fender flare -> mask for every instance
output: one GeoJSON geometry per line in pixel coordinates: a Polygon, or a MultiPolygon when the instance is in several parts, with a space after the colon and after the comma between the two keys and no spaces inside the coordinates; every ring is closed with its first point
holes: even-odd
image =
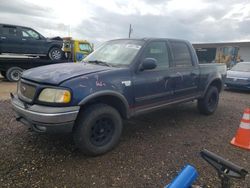
{"type": "Polygon", "coordinates": [[[212,82],[217,81],[219,81],[223,89],[223,83],[221,79],[221,77],[217,76],[213,76],[215,77],[212,77],[206,86],[206,87],[202,95],[203,98],[206,93],[208,89],[212,82]]]}
{"type": "Polygon", "coordinates": [[[91,100],[95,98],[101,97],[104,96],[113,96],[119,99],[123,104],[125,108],[126,117],[127,117],[131,116],[129,114],[129,105],[126,99],[121,93],[114,91],[108,90],[104,90],[106,91],[100,91],[89,95],[85,97],[78,103],[79,106],[83,106],[84,105],[91,100]]]}

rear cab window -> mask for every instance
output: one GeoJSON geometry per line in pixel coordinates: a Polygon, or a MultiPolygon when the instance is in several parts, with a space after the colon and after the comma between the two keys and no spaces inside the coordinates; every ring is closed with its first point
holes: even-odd
{"type": "Polygon", "coordinates": [[[185,42],[177,41],[172,41],[170,42],[173,58],[174,62],[176,67],[182,67],[193,66],[192,57],[188,46],[185,42]]]}

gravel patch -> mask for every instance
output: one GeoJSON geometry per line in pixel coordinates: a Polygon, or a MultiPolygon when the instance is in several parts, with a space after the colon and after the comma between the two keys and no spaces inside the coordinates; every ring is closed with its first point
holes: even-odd
{"type": "MultiPolygon", "coordinates": [[[[199,155],[200,150],[205,148],[226,158],[245,168],[250,172],[250,151],[240,149],[229,144],[237,130],[244,108],[250,105],[250,93],[230,91],[224,91],[221,96],[219,107],[215,114],[211,116],[203,116],[198,113],[195,102],[170,107],[166,109],[138,117],[124,122],[124,131],[119,145],[112,151],[104,155],[96,157],[87,157],[82,154],[75,148],[71,134],[39,134],[29,131],[26,127],[15,121],[9,100],[0,101],[0,187],[162,187],[170,182],[176,175],[179,170],[188,163],[194,165],[200,174],[196,184],[211,187],[219,187],[220,183],[217,177],[216,171],[205,162],[199,155]]],[[[250,187],[250,178],[248,175],[245,181],[239,181],[235,182],[234,187],[238,187],[245,188],[250,187]]]]}

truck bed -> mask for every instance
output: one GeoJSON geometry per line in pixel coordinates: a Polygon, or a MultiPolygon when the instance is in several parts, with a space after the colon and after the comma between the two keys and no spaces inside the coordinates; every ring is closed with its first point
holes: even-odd
{"type": "Polygon", "coordinates": [[[200,70],[200,84],[199,86],[201,91],[205,91],[207,86],[209,85],[208,81],[215,79],[213,78],[218,78],[222,79],[223,83],[224,83],[226,76],[227,69],[226,64],[212,63],[205,63],[203,64],[199,64],[200,70]]]}

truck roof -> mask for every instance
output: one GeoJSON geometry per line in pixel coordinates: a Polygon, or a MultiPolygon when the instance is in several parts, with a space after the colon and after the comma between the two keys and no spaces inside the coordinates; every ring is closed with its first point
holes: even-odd
{"type": "Polygon", "coordinates": [[[147,37],[143,38],[123,38],[110,40],[110,41],[121,40],[139,40],[144,41],[159,40],[172,40],[176,41],[189,42],[189,41],[182,39],[168,38],[162,38],[150,37],[147,37]]]}
{"type": "Polygon", "coordinates": [[[32,28],[30,27],[24,26],[11,24],[0,23],[0,27],[2,25],[14,27],[18,27],[27,28],[32,28]]]}

